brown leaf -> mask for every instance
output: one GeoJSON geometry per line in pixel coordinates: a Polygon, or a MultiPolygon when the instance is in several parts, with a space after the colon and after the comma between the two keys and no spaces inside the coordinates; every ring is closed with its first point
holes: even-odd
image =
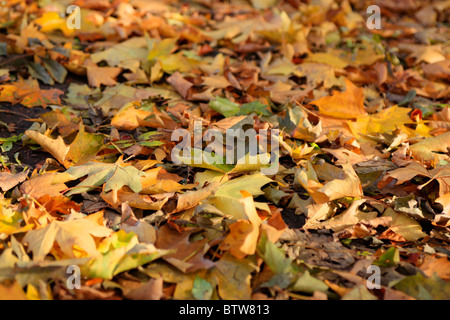
{"type": "Polygon", "coordinates": [[[26,180],[29,170],[20,173],[14,174],[7,172],[0,172],[0,189],[2,189],[4,193],[5,192],[16,186],[18,184],[26,180]]]}
{"type": "Polygon", "coordinates": [[[449,160],[450,158],[449,154],[450,142],[450,131],[445,133],[438,136],[427,138],[415,144],[410,146],[410,150],[414,158],[420,161],[430,161],[438,164],[440,160],[449,160]]]}
{"type": "Polygon", "coordinates": [[[195,230],[190,230],[179,233],[166,224],[157,231],[157,239],[154,246],[159,249],[175,249],[176,252],[165,256],[162,258],[184,272],[194,272],[201,269],[208,269],[210,268],[215,264],[210,260],[203,257],[209,248],[208,239],[203,239],[192,242],[188,239],[195,230]]]}
{"type": "Polygon", "coordinates": [[[101,84],[108,86],[113,86],[117,83],[115,78],[121,73],[122,69],[115,67],[104,67],[90,66],[86,66],[89,85],[93,87],[100,87],[101,84]]]}
{"type": "Polygon", "coordinates": [[[67,186],[63,183],[53,183],[54,178],[55,180],[56,172],[47,172],[41,175],[34,174],[31,178],[23,183],[22,184],[19,189],[22,194],[26,194],[36,199],[40,198],[47,195],[51,197],[56,197],[62,194],[59,192],[66,190],[67,186]]]}
{"type": "Polygon", "coordinates": [[[434,256],[427,256],[425,259],[424,263],[420,266],[420,269],[429,277],[433,277],[434,274],[437,274],[441,279],[448,280],[450,279],[450,262],[446,257],[438,258],[434,256]]]}
{"type": "Polygon", "coordinates": [[[388,172],[378,184],[378,188],[382,188],[388,184],[394,179],[396,179],[396,185],[402,184],[411,180],[417,176],[423,176],[431,179],[427,182],[417,187],[421,189],[434,180],[436,180],[439,184],[439,196],[443,196],[445,194],[450,193],[450,165],[441,166],[429,171],[420,164],[416,162],[413,162],[404,168],[401,168],[388,172]]]}
{"type": "Polygon", "coordinates": [[[187,99],[189,90],[193,85],[194,84],[184,79],[182,75],[178,72],[176,72],[170,76],[167,80],[168,84],[169,82],[183,98],[187,99]]]}
{"type": "Polygon", "coordinates": [[[145,221],[141,219],[137,219],[132,210],[130,206],[126,203],[122,203],[121,229],[125,230],[127,232],[133,232],[137,235],[140,242],[143,243],[149,243],[153,244],[156,240],[156,231],[154,227],[145,221]]]}
{"type": "Polygon", "coordinates": [[[177,194],[175,198],[170,200],[164,207],[165,211],[172,214],[175,213],[192,208],[216,192],[220,186],[220,182],[215,181],[208,185],[198,190],[192,191],[188,191],[182,194],[177,194]]]}
{"type": "Polygon", "coordinates": [[[141,286],[126,293],[125,296],[127,299],[136,300],[160,300],[163,296],[163,278],[156,279],[151,279],[146,283],[141,285],[141,286]]]}
{"type": "Polygon", "coordinates": [[[21,78],[19,81],[13,83],[0,86],[0,101],[10,102],[14,104],[19,103],[23,104],[25,106],[30,107],[41,106],[45,108],[49,104],[53,104],[60,105],[61,103],[59,96],[65,92],[55,88],[46,90],[40,90],[38,80],[30,78],[25,80],[21,78]]]}

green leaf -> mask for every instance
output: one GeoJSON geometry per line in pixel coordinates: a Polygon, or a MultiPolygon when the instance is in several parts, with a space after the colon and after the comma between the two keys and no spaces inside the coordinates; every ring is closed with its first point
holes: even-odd
{"type": "Polygon", "coordinates": [[[450,295],[450,282],[440,279],[436,274],[430,278],[424,277],[421,273],[417,273],[417,274],[413,276],[409,276],[401,280],[396,284],[394,286],[395,289],[403,292],[408,295],[420,300],[447,300],[450,295]]]}
{"type": "Polygon", "coordinates": [[[6,152],[11,150],[13,146],[13,143],[16,142],[21,139],[22,135],[17,136],[17,135],[6,138],[0,138],[0,147],[3,152],[6,152]]]}
{"type": "Polygon", "coordinates": [[[164,144],[164,142],[158,141],[143,141],[139,142],[140,145],[152,148],[157,147],[164,144]]]}
{"type": "Polygon", "coordinates": [[[389,267],[397,265],[400,261],[400,258],[399,251],[396,247],[392,247],[384,253],[375,261],[372,263],[375,265],[383,267],[389,267]]]}
{"type": "Polygon", "coordinates": [[[59,83],[63,83],[68,73],[68,71],[59,63],[55,60],[50,59],[46,58],[41,58],[44,64],[44,66],[52,77],[54,79],[59,83]]]}
{"type": "Polygon", "coordinates": [[[254,101],[250,103],[243,104],[240,108],[238,115],[245,115],[253,113],[256,113],[257,115],[270,116],[271,114],[268,109],[268,106],[258,101],[254,101]]]}
{"type": "Polygon", "coordinates": [[[398,103],[398,106],[402,106],[407,105],[411,102],[412,102],[416,95],[416,91],[414,90],[410,90],[402,101],[398,103]]]}
{"type": "Polygon", "coordinates": [[[218,190],[216,191],[215,196],[219,197],[219,196],[223,197],[230,198],[240,199],[242,196],[240,192],[241,190],[245,190],[254,196],[256,196],[264,194],[264,191],[261,190],[262,186],[274,181],[273,180],[262,174],[258,172],[255,173],[250,175],[245,175],[222,183],[218,190]]]}
{"type": "Polygon", "coordinates": [[[212,109],[220,113],[226,117],[229,117],[237,115],[239,113],[240,109],[238,104],[232,102],[225,98],[220,97],[216,97],[216,100],[214,100],[210,101],[209,106],[212,109]]]}
{"type": "Polygon", "coordinates": [[[225,98],[220,97],[216,97],[216,100],[210,101],[209,106],[212,109],[220,113],[226,117],[241,115],[245,115],[255,113],[258,115],[270,116],[271,114],[268,109],[268,106],[258,101],[255,101],[241,105],[235,103],[225,98]]]}
{"type": "Polygon", "coordinates": [[[291,288],[292,291],[299,292],[303,292],[312,294],[315,292],[313,291],[327,292],[328,290],[328,286],[322,281],[311,276],[309,272],[305,271],[297,280],[293,285],[291,288]]]}
{"type": "Polygon", "coordinates": [[[265,262],[270,268],[274,273],[286,273],[290,272],[291,268],[291,259],[286,257],[284,251],[276,247],[276,245],[270,241],[266,241],[264,256],[263,258],[265,262]]]}
{"type": "Polygon", "coordinates": [[[156,249],[152,244],[142,244],[138,242],[138,238],[136,234],[132,232],[128,233],[123,230],[119,230],[99,245],[99,249],[102,253],[102,255],[90,261],[83,269],[83,274],[93,278],[111,279],[116,275],[122,272],[133,269],[137,267],[157,259],[171,251],[167,250],[162,250],[156,249]]]}
{"type": "Polygon", "coordinates": [[[46,84],[50,85],[54,85],[54,81],[52,78],[41,64],[32,62],[27,63],[28,72],[29,72],[31,76],[40,80],[46,84]]]}
{"type": "Polygon", "coordinates": [[[292,265],[292,261],[290,258],[286,257],[284,251],[278,248],[277,248],[275,244],[268,240],[266,233],[262,233],[258,242],[257,249],[258,255],[262,257],[264,261],[271,270],[273,272],[273,276],[267,281],[261,284],[260,287],[272,287],[277,286],[283,289],[287,288],[291,284],[294,277],[292,265]]]}
{"type": "Polygon", "coordinates": [[[198,276],[197,275],[193,283],[192,294],[196,300],[210,300],[211,297],[213,293],[213,289],[211,284],[207,280],[203,279],[198,276]]]}
{"type": "Polygon", "coordinates": [[[166,38],[157,43],[154,44],[151,51],[149,53],[147,59],[151,61],[152,60],[156,58],[167,56],[169,56],[174,49],[175,49],[176,43],[178,39],[176,38],[166,38]]]}
{"type": "Polygon", "coordinates": [[[139,178],[145,174],[143,172],[132,166],[123,166],[120,158],[115,164],[108,163],[90,162],[83,165],[71,167],[66,171],[73,179],[77,179],[86,176],[88,177],[68,193],[66,195],[68,196],[85,192],[93,189],[93,186],[100,186],[104,183],[103,192],[106,192],[113,190],[118,190],[125,185],[131,188],[135,192],[141,191],[142,185],[139,178]]]}
{"type": "Polygon", "coordinates": [[[7,44],[6,42],[2,42],[1,44],[0,42],[0,56],[6,56],[7,54],[7,44]]]}

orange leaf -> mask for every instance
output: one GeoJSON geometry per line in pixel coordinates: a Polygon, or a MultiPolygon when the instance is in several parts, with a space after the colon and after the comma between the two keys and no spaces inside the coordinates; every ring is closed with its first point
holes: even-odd
{"type": "Polygon", "coordinates": [[[109,86],[113,86],[117,83],[115,79],[119,75],[122,70],[121,68],[113,67],[106,67],[88,66],[87,68],[86,66],[89,85],[93,87],[98,87],[102,84],[109,86]]]}
{"type": "Polygon", "coordinates": [[[49,104],[55,104],[59,105],[61,102],[59,96],[63,94],[64,92],[58,89],[41,90],[37,80],[30,78],[25,80],[21,78],[19,81],[0,86],[0,102],[9,102],[13,104],[20,103],[27,107],[41,106],[45,108],[49,104]]]}
{"type": "Polygon", "coordinates": [[[250,221],[246,220],[239,220],[229,226],[230,230],[229,234],[226,238],[221,244],[220,248],[223,250],[227,250],[234,256],[239,259],[243,259],[248,255],[253,255],[256,251],[257,241],[259,234],[259,227],[254,225],[250,221]]]}
{"type": "Polygon", "coordinates": [[[332,116],[338,118],[346,118],[344,119],[356,118],[359,116],[363,116],[367,114],[364,108],[364,102],[363,89],[357,87],[349,80],[345,79],[346,85],[346,91],[342,92],[333,92],[332,96],[327,96],[311,102],[311,104],[317,105],[321,113],[325,115],[332,116]]]}

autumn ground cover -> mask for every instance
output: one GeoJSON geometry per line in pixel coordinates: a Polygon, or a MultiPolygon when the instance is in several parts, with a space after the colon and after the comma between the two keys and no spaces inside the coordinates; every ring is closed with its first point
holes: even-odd
{"type": "Polygon", "coordinates": [[[100,0],[52,1],[0,0],[0,299],[237,299],[375,299],[450,299],[450,131],[450,90],[449,1],[425,0],[368,1],[348,0],[195,0],[100,0]],[[245,138],[239,130],[234,146],[226,141],[211,151],[207,131],[225,135],[231,130],[244,128],[255,135],[245,138]],[[174,154],[187,138],[188,155],[201,161],[179,161],[174,154]],[[251,159],[267,153],[273,162],[251,159]],[[262,170],[276,163],[276,171],[266,175],[262,170]],[[246,152],[257,144],[258,156],[246,152]],[[223,161],[227,150],[231,150],[231,157],[223,161]],[[374,4],[379,11],[366,12],[374,4]]]}

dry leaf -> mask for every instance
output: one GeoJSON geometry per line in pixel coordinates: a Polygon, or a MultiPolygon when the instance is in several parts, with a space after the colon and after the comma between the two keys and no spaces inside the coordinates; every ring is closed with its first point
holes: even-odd
{"type": "Polygon", "coordinates": [[[338,118],[344,118],[346,119],[357,118],[361,116],[365,116],[367,113],[364,108],[364,102],[363,89],[356,87],[350,80],[345,80],[346,86],[346,91],[342,92],[335,91],[331,96],[324,97],[320,99],[312,101],[311,104],[317,105],[321,114],[338,118]]]}

